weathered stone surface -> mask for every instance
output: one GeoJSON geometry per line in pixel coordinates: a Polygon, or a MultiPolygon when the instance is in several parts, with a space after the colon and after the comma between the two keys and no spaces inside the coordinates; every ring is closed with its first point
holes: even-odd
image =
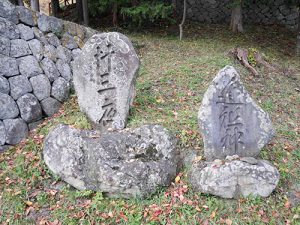
{"type": "Polygon", "coordinates": [[[0,146],[4,145],[6,140],[6,134],[4,125],[2,121],[0,119],[0,146]]]}
{"type": "Polygon", "coordinates": [[[35,129],[42,123],[43,123],[44,120],[40,119],[42,120],[39,120],[35,122],[29,123],[28,125],[28,129],[31,131],[35,129]]]}
{"type": "Polygon", "coordinates": [[[34,77],[30,78],[30,82],[32,86],[34,95],[35,95],[40,101],[46,98],[50,97],[51,87],[51,85],[49,80],[46,75],[41,74],[34,77]]]}
{"type": "Polygon", "coordinates": [[[39,74],[43,73],[43,72],[37,60],[34,56],[30,55],[23,57],[18,59],[19,65],[19,67],[20,73],[28,78],[35,76],[39,74]]]}
{"type": "Polygon", "coordinates": [[[31,123],[40,120],[42,117],[42,112],[41,107],[38,100],[33,94],[27,93],[19,98],[17,101],[18,106],[20,111],[21,118],[28,123],[31,123]]]}
{"type": "Polygon", "coordinates": [[[32,88],[30,83],[26,77],[22,75],[18,75],[20,76],[16,76],[9,78],[9,82],[11,90],[11,96],[16,100],[21,96],[32,91],[32,88]]]}
{"type": "Polygon", "coordinates": [[[16,24],[18,23],[18,18],[16,10],[16,7],[11,3],[7,0],[1,0],[0,5],[0,13],[1,17],[3,17],[16,24]]]}
{"type": "Polygon", "coordinates": [[[72,58],[71,50],[68,49],[60,45],[60,46],[57,47],[57,57],[67,63],[71,63],[70,62],[72,58]]]}
{"type": "Polygon", "coordinates": [[[88,189],[101,191],[109,196],[130,197],[144,197],[155,192],[158,187],[163,186],[169,186],[176,175],[177,165],[178,161],[176,147],[176,140],[167,130],[160,126],[156,125],[147,125],[135,129],[103,134],[95,131],[84,131],[75,129],[65,125],[60,125],[47,136],[45,141],[43,153],[45,162],[55,174],[61,176],[63,180],[80,190],[88,189]]]}
{"type": "Polygon", "coordinates": [[[4,77],[2,76],[0,76],[0,93],[9,94],[10,89],[8,80],[4,77]]]}
{"type": "Polygon", "coordinates": [[[58,78],[60,74],[59,73],[59,72],[56,67],[53,61],[48,58],[44,58],[41,62],[42,63],[42,67],[45,73],[51,82],[52,82],[58,78]]]}
{"type": "Polygon", "coordinates": [[[45,14],[40,14],[38,18],[38,28],[43,32],[51,32],[58,33],[62,32],[63,26],[63,24],[61,20],[54,17],[43,15],[45,14]]]}
{"type": "Polygon", "coordinates": [[[39,40],[35,39],[28,41],[28,44],[30,48],[32,53],[36,58],[39,61],[41,61],[43,57],[44,53],[44,48],[42,44],[39,40]]]}
{"type": "Polygon", "coordinates": [[[62,102],[66,101],[69,96],[70,88],[69,82],[67,82],[64,78],[60,77],[54,81],[52,85],[51,94],[53,97],[61,102],[62,102]]]}
{"type": "Polygon", "coordinates": [[[10,40],[8,38],[0,36],[0,54],[4,55],[9,56],[10,48],[10,40]]]}
{"type": "Polygon", "coordinates": [[[79,56],[80,56],[80,55],[82,51],[81,49],[77,48],[78,49],[73,49],[72,52],[72,56],[74,60],[79,56]]]}
{"type": "Polygon", "coordinates": [[[75,89],[77,93],[79,104],[81,109],[98,129],[102,130],[106,130],[110,128],[115,129],[123,129],[126,125],[130,105],[133,100],[135,92],[135,82],[139,66],[139,60],[129,39],[122,34],[121,33],[104,33],[95,35],[87,41],[83,49],[81,56],[77,58],[74,64],[73,76],[75,89]]]}
{"type": "Polygon", "coordinates": [[[6,151],[11,147],[13,146],[10,145],[2,145],[4,146],[0,146],[0,153],[2,153],[6,151]]]}
{"type": "Polygon", "coordinates": [[[33,27],[32,30],[34,34],[35,38],[44,44],[49,44],[45,36],[37,27],[33,27]]]}
{"type": "Polygon", "coordinates": [[[57,47],[60,45],[60,41],[56,35],[52,33],[49,33],[45,35],[46,38],[49,44],[54,46],[57,47]]]}
{"type": "Polygon", "coordinates": [[[74,41],[74,37],[67,33],[65,33],[62,38],[61,40],[62,46],[63,46],[71,50],[77,48],[78,48],[78,46],[75,40],[74,41]]]}
{"type": "Polygon", "coordinates": [[[22,139],[26,138],[26,137],[28,133],[28,129],[27,125],[23,119],[19,118],[15,119],[7,119],[3,121],[5,127],[6,133],[6,143],[10,145],[14,145],[19,143],[22,139]]]}
{"type": "Polygon", "coordinates": [[[70,35],[73,36],[78,36],[79,38],[83,40],[85,36],[85,31],[83,26],[81,26],[78,24],[70,22],[65,22],[64,25],[65,30],[67,30],[70,35]]]}
{"type": "Polygon", "coordinates": [[[195,190],[204,193],[211,194],[225,198],[236,198],[241,196],[245,197],[249,195],[267,197],[270,195],[277,185],[279,180],[279,171],[267,161],[263,160],[256,160],[256,163],[254,164],[255,159],[250,163],[246,161],[250,158],[249,156],[247,160],[240,159],[231,161],[227,160],[216,160],[213,162],[205,162],[201,161],[193,164],[189,172],[190,183],[195,190]]]}
{"type": "Polygon", "coordinates": [[[17,117],[19,113],[19,110],[16,103],[15,102],[12,97],[6,94],[0,93],[0,119],[9,119],[17,117]]]}
{"type": "Polygon", "coordinates": [[[53,61],[55,62],[57,58],[56,48],[52,45],[47,44],[47,45],[44,46],[44,57],[48,58],[53,61]]]}
{"type": "Polygon", "coordinates": [[[46,115],[50,117],[51,116],[58,112],[60,107],[61,107],[61,103],[57,100],[53,98],[49,97],[50,98],[47,98],[41,101],[41,105],[43,110],[46,115]]]}
{"type": "Polygon", "coordinates": [[[70,81],[72,78],[72,74],[71,69],[68,63],[65,63],[63,60],[59,59],[58,59],[56,63],[56,66],[60,73],[63,78],[65,78],[65,80],[70,81]]]}
{"type": "Polygon", "coordinates": [[[217,158],[222,159],[229,155],[250,156],[256,157],[262,148],[267,144],[274,135],[274,131],[268,114],[261,109],[252,99],[241,83],[239,75],[233,67],[227,66],[223,69],[222,69],[214,79],[212,84],[208,89],[204,96],[198,115],[199,126],[204,140],[204,152],[207,159],[212,160],[217,158]]]}
{"type": "Polygon", "coordinates": [[[2,36],[6,37],[10,39],[16,39],[20,37],[19,31],[17,27],[14,23],[11,22],[6,19],[0,17],[0,36],[2,36]]]}
{"type": "Polygon", "coordinates": [[[25,40],[27,40],[25,41],[30,40],[34,38],[34,34],[31,28],[23,24],[18,24],[18,28],[20,32],[20,35],[21,39],[25,40]]]}
{"type": "Polygon", "coordinates": [[[25,7],[17,6],[17,10],[19,15],[19,20],[23,23],[30,26],[35,26],[37,25],[37,21],[39,13],[26,8],[25,7]]]}
{"type": "Polygon", "coordinates": [[[0,55],[0,75],[2,75],[8,77],[13,76],[19,74],[18,64],[17,63],[16,59],[2,55],[0,55]]]}
{"type": "Polygon", "coordinates": [[[31,52],[28,45],[26,41],[22,39],[14,39],[16,40],[11,40],[10,56],[15,58],[18,57],[25,56],[31,54],[31,52]]]}

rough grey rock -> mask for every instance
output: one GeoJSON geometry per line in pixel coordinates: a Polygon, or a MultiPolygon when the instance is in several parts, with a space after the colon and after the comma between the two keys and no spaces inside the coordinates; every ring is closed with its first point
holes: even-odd
{"type": "Polygon", "coordinates": [[[8,80],[4,77],[2,76],[0,76],[0,93],[9,94],[10,89],[8,80]]]}
{"type": "Polygon", "coordinates": [[[3,17],[16,24],[18,23],[18,17],[16,9],[16,7],[11,3],[7,0],[1,0],[0,5],[0,13],[1,17],[3,17]]]}
{"type": "Polygon", "coordinates": [[[134,129],[102,134],[98,131],[78,130],[65,125],[59,125],[49,134],[45,140],[43,152],[45,162],[53,173],[62,177],[62,179],[76,188],[82,190],[89,189],[103,192],[109,196],[130,198],[131,197],[144,197],[155,192],[158,187],[170,185],[176,175],[178,159],[178,154],[176,150],[176,139],[164,128],[157,125],[147,125],[134,129]]]}
{"type": "Polygon", "coordinates": [[[60,45],[59,47],[58,45],[56,52],[57,50],[57,57],[62,60],[66,63],[70,63],[70,62],[72,58],[71,50],[68,49],[60,45]]]}
{"type": "Polygon", "coordinates": [[[23,23],[30,26],[37,26],[37,21],[39,13],[26,8],[25,7],[17,6],[18,16],[19,14],[19,20],[23,23]]]}
{"type": "Polygon", "coordinates": [[[61,107],[61,103],[57,100],[53,98],[49,97],[50,98],[47,98],[41,101],[41,105],[43,110],[45,114],[49,117],[53,115],[58,112],[60,107],[61,107]]]}
{"type": "Polygon", "coordinates": [[[40,120],[39,120],[35,122],[29,123],[28,125],[28,129],[31,131],[37,128],[39,124],[40,126],[41,122],[42,124],[44,120],[42,119],[40,120]]]}
{"type": "Polygon", "coordinates": [[[18,59],[20,73],[28,78],[35,76],[39,74],[43,73],[43,72],[37,60],[34,56],[30,55],[23,57],[18,59]]]}
{"type": "Polygon", "coordinates": [[[44,57],[48,58],[53,61],[55,62],[57,58],[56,48],[52,45],[47,44],[47,45],[44,46],[44,57]]]}
{"type": "Polygon", "coordinates": [[[63,60],[59,59],[58,59],[56,63],[56,66],[62,77],[66,79],[68,81],[70,81],[72,78],[72,74],[71,69],[68,63],[65,63],[63,60]]]}
{"type": "Polygon", "coordinates": [[[18,106],[20,111],[21,118],[28,123],[31,123],[40,120],[42,117],[42,110],[38,100],[33,94],[29,93],[27,93],[19,98],[17,101],[18,106]]]}
{"type": "Polygon", "coordinates": [[[80,55],[82,51],[81,49],[77,48],[78,49],[73,49],[72,52],[72,56],[74,60],[79,56],[80,56],[80,55]]]}
{"type": "Polygon", "coordinates": [[[41,62],[42,63],[42,67],[44,71],[48,78],[49,78],[50,82],[53,82],[55,80],[60,76],[59,72],[56,67],[53,61],[48,58],[44,58],[41,62]]]}
{"type": "Polygon", "coordinates": [[[22,139],[26,138],[28,133],[28,129],[27,125],[23,119],[19,118],[15,119],[7,119],[3,121],[5,127],[6,133],[6,143],[10,145],[14,145],[19,143],[22,139]]]}
{"type": "Polygon", "coordinates": [[[9,56],[10,48],[10,40],[8,38],[0,36],[0,54],[4,55],[9,56]]]}
{"type": "Polygon", "coordinates": [[[37,27],[33,27],[32,30],[34,34],[35,38],[44,44],[49,44],[43,32],[40,31],[37,27]]]}
{"type": "Polygon", "coordinates": [[[30,83],[26,77],[22,75],[18,75],[20,76],[16,76],[9,78],[9,82],[11,91],[11,96],[16,100],[21,96],[32,91],[32,88],[30,83]]]}
{"type": "Polygon", "coordinates": [[[6,140],[6,134],[4,125],[2,121],[0,119],[0,146],[4,145],[6,140]]]}
{"type": "Polygon", "coordinates": [[[34,77],[30,78],[30,82],[32,86],[34,95],[35,95],[40,101],[46,98],[50,97],[51,87],[51,85],[49,80],[46,75],[41,74],[34,77]]]}
{"type": "Polygon", "coordinates": [[[11,147],[13,146],[10,145],[2,145],[4,146],[0,146],[0,153],[2,153],[6,151],[11,147]]]}
{"type": "Polygon", "coordinates": [[[28,45],[26,41],[22,39],[14,39],[16,40],[11,40],[10,55],[12,57],[16,57],[14,58],[25,56],[31,54],[31,52],[28,45]]]}
{"type": "Polygon", "coordinates": [[[198,115],[199,126],[204,140],[204,151],[205,155],[208,160],[219,159],[223,159],[229,155],[249,156],[252,157],[259,155],[260,151],[270,140],[274,136],[274,131],[268,114],[261,109],[253,100],[245,89],[240,80],[240,77],[237,72],[233,67],[227,66],[221,70],[215,78],[205,94],[198,115]]]}
{"type": "Polygon", "coordinates": [[[61,102],[63,102],[67,100],[69,96],[70,88],[69,82],[67,82],[64,78],[60,77],[54,81],[52,85],[51,94],[53,97],[61,102]]]}
{"type": "Polygon", "coordinates": [[[299,180],[297,181],[294,182],[296,183],[293,183],[289,189],[288,193],[287,194],[290,204],[291,202],[292,207],[296,207],[300,206],[300,184],[299,180]]]}
{"type": "Polygon", "coordinates": [[[74,37],[67,33],[65,33],[62,38],[61,40],[62,46],[63,46],[71,50],[77,48],[78,48],[78,46],[75,40],[74,41],[74,37]]]}
{"type": "Polygon", "coordinates": [[[54,46],[57,47],[60,45],[60,41],[56,35],[52,33],[49,33],[45,35],[46,38],[49,44],[54,46]]]}
{"type": "Polygon", "coordinates": [[[17,117],[19,113],[19,110],[16,103],[15,102],[12,97],[6,94],[0,93],[0,119],[9,119],[17,117]]]}
{"type": "Polygon", "coordinates": [[[108,129],[123,129],[126,125],[129,112],[129,108],[133,100],[135,93],[135,82],[139,66],[139,60],[129,39],[120,33],[113,32],[109,33],[96,34],[88,40],[84,47],[81,55],[74,61],[73,76],[74,84],[81,110],[85,113],[94,125],[99,129],[104,131],[108,129]]]}
{"type": "Polygon", "coordinates": [[[28,41],[28,44],[30,48],[32,53],[36,58],[39,61],[41,61],[43,57],[44,53],[44,48],[42,44],[39,40],[35,39],[28,41]]]}
{"type": "Polygon", "coordinates": [[[13,76],[19,74],[18,64],[17,63],[16,59],[2,55],[0,55],[0,75],[2,75],[8,77],[13,76]]]}
{"type": "Polygon", "coordinates": [[[204,193],[211,194],[225,198],[237,198],[241,196],[245,197],[249,195],[267,197],[270,195],[277,185],[279,180],[279,171],[267,161],[258,159],[257,164],[253,164],[240,160],[226,161],[228,160],[216,160],[213,162],[205,162],[201,161],[193,164],[193,165],[189,172],[190,183],[195,190],[204,193]]]}
{"type": "Polygon", "coordinates": [[[14,23],[11,22],[6,19],[0,17],[0,36],[2,36],[6,37],[10,39],[16,39],[20,37],[19,31],[17,27],[14,23]]]}
{"type": "Polygon", "coordinates": [[[30,40],[34,38],[34,34],[31,28],[23,24],[19,24],[17,25],[20,32],[20,36],[22,39],[28,41],[26,40],[30,40]]]}
{"type": "Polygon", "coordinates": [[[62,32],[63,28],[63,24],[61,20],[54,17],[43,15],[45,14],[40,14],[38,18],[38,28],[43,32],[49,32],[58,33],[62,32]]]}

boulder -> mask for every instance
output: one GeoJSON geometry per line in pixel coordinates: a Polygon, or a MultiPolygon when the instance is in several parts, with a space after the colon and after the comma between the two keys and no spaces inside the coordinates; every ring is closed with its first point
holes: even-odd
{"type": "Polygon", "coordinates": [[[44,57],[48,58],[53,61],[55,62],[57,59],[57,55],[56,48],[52,45],[48,44],[44,46],[44,57]]]}
{"type": "Polygon", "coordinates": [[[9,78],[10,87],[11,91],[11,93],[10,95],[16,100],[21,96],[32,91],[32,88],[30,83],[26,77],[22,75],[18,75],[20,76],[16,76],[9,78]]]}
{"type": "Polygon", "coordinates": [[[41,62],[42,63],[42,67],[45,73],[45,75],[49,78],[50,82],[52,82],[57,79],[60,75],[59,72],[56,67],[53,61],[48,58],[44,58],[41,62]]]}
{"type": "Polygon", "coordinates": [[[11,40],[10,55],[12,57],[16,57],[14,58],[25,56],[31,54],[31,52],[28,45],[26,41],[22,39],[14,39],[16,40],[11,40]]]}
{"type": "Polygon", "coordinates": [[[23,23],[30,26],[37,26],[37,21],[39,13],[26,8],[27,7],[17,6],[18,16],[19,14],[19,20],[23,23]]]}
{"type": "Polygon", "coordinates": [[[0,75],[2,75],[8,77],[14,76],[19,74],[19,70],[17,60],[13,58],[2,55],[0,55],[0,75]]]}
{"type": "Polygon", "coordinates": [[[38,18],[38,28],[43,32],[49,32],[58,33],[62,32],[63,28],[63,24],[61,20],[55,17],[48,16],[44,14],[40,14],[38,18]]]}
{"type": "Polygon", "coordinates": [[[34,77],[30,78],[30,82],[32,86],[34,95],[41,101],[42,100],[46,98],[50,97],[51,87],[51,85],[49,79],[43,74],[41,74],[34,77]]]}
{"type": "Polygon", "coordinates": [[[9,56],[10,52],[10,40],[8,38],[0,36],[0,54],[7,56],[9,56]]]}
{"type": "Polygon", "coordinates": [[[274,135],[274,130],[268,114],[259,107],[250,96],[240,80],[240,76],[232,66],[227,66],[220,71],[211,84],[205,94],[198,115],[199,126],[204,140],[204,152],[207,160],[222,159],[229,155],[234,155],[254,157],[259,155],[260,151],[270,140],[274,135]]]}
{"type": "Polygon", "coordinates": [[[41,101],[41,105],[43,110],[45,114],[49,117],[53,115],[58,112],[60,107],[61,107],[62,104],[57,100],[53,98],[49,97],[50,98],[47,98],[41,101]]]}
{"type": "Polygon", "coordinates": [[[54,81],[52,85],[51,94],[53,97],[61,102],[63,102],[67,100],[69,96],[70,88],[69,82],[67,82],[64,78],[60,77],[54,81]]]}
{"type": "Polygon", "coordinates": [[[16,8],[12,3],[7,0],[1,0],[0,5],[0,13],[1,17],[3,17],[16,24],[18,23],[18,15],[16,9],[16,8]]]}
{"type": "Polygon", "coordinates": [[[66,81],[70,81],[72,78],[72,74],[71,69],[68,63],[66,63],[63,61],[64,60],[58,59],[56,63],[56,66],[61,75],[66,81]]]}
{"type": "Polygon", "coordinates": [[[9,83],[7,79],[5,77],[1,76],[0,77],[0,93],[9,94],[10,90],[9,83]]]}
{"type": "Polygon", "coordinates": [[[4,123],[0,120],[0,146],[3,146],[5,143],[6,139],[6,135],[4,123]]]}
{"type": "Polygon", "coordinates": [[[103,131],[111,129],[122,129],[126,126],[129,109],[135,94],[135,82],[139,66],[139,60],[129,39],[122,34],[113,32],[114,33],[103,33],[92,36],[86,43],[79,57],[74,61],[73,76],[74,84],[81,110],[86,114],[95,127],[103,131]]]}
{"type": "Polygon", "coordinates": [[[4,126],[5,126],[6,136],[6,143],[10,145],[14,145],[19,143],[22,139],[26,138],[28,133],[28,129],[27,125],[23,119],[19,118],[15,119],[9,119],[3,120],[4,126]]]}
{"type": "Polygon", "coordinates": [[[44,47],[40,41],[36,39],[34,39],[29,41],[28,40],[28,44],[30,48],[32,53],[36,58],[39,61],[41,61],[43,57],[44,53],[44,47]]]}
{"type": "Polygon", "coordinates": [[[72,58],[71,50],[68,49],[60,45],[59,47],[58,45],[56,52],[57,50],[57,57],[62,60],[64,60],[62,61],[66,63],[70,63],[70,62],[72,58]]]}
{"type": "Polygon", "coordinates": [[[20,35],[19,31],[16,25],[8,20],[0,17],[0,36],[2,36],[6,37],[10,39],[17,39],[21,36],[20,35]]]}
{"type": "Polygon", "coordinates": [[[19,110],[16,103],[15,102],[12,97],[6,94],[0,93],[0,118],[1,120],[6,119],[11,119],[17,117],[19,114],[19,110]]]}
{"type": "Polygon", "coordinates": [[[42,117],[42,110],[38,100],[33,94],[28,93],[20,97],[17,101],[18,106],[20,111],[21,118],[28,123],[31,123],[40,120],[42,117]]]}
{"type": "Polygon", "coordinates": [[[46,38],[49,44],[54,46],[56,47],[60,46],[60,41],[56,35],[52,33],[49,33],[45,35],[46,38]]]}
{"type": "Polygon", "coordinates": [[[34,38],[34,34],[31,28],[32,27],[29,27],[23,24],[18,24],[18,28],[20,32],[21,39],[25,40],[27,40],[25,41],[30,40],[34,38]]]}
{"type": "Polygon", "coordinates": [[[61,40],[62,46],[63,46],[71,50],[77,48],[78,48],[78,46],[74,38],[74,37],[67,33],[65,33],[62,38],[61,40]]]}
{"type": "Polygon", "coordinates": [[[80,190],[96,190],[113,197],[144,197],[154,193],[160,186],[169,186],[175,177],[177,172],[178,154],[176,150],[176,139],[164,128],[157,125],[146,125],[138,128],[103,134],[97,131],[78,130],[66,125],[60,125],[51,131],[45,140],[43,152],[45,162],[52,172],[60,177],[69,184],[80,190]]]}
{"type": "Polygon", "coordinates": [[[237,155],[237,158],[232,160],[220,160],[218,159],[212,162],[206,162],[200,161],[193,164],[189,172],[189,177],[190,183],[194,190],[207,194],[211,194],[225,198],[237,198],[242,196],[245,197],[250,195],[257,196],[268,197],[276,187],[278,183],[280,175],[276,168],[267,161],[263,160],[258,160],[251,157],[245,157],[239,158],[237,155]]]}
{"type": "Polygon", "coordinates": [[[34,56],[30,55],[24,57],[22,57],[18,59],[20,73],[28,78],[35,76],[39,74],[43,73],[43,72],[37,60],[34,56]]]}

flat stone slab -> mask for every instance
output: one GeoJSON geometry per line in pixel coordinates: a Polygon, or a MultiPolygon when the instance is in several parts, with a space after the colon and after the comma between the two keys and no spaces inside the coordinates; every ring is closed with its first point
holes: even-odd
{"type": "Polygon", "coordinates": [[[241,158],[237,157],[237,159],[231,160],[216,160],[212,162],[207,162],[201,161],[193,164],[189,172],[189,181],[195,190],[203,193],[210,194],[226,198],[237,198],[241,196],[245,197],[250,195],[268,197],[277,186],[280,176],[278,170],[267,161],[263,160],[258,160],[254,158],[250,157],[241,158]]]}
{"type": "Polygon", "coordinates": [[[43,153],[45,162],[53,173],[59,176],[65,181],[79,190],[95,190],[103,192],[109,196],[130,198],[131,197],[144,197],[155,192],[159,186],[169,186],[176,175],[178,159],[178,154],[176,148],[176,139],[164,127],[157,125],[147,125],[134,129],[127,129],[103,134],[99,131],[78,130],[66,125],[60,125],[51,131],[45,139],[43,153]]]}
{"type": "Polygon", "coordinates": [[[230,66],[225,66],[214,79],[204,96],[198,115],[199,126],[204,140],[204,152],[207,160],[222,159],[229,155],[234,155],[254,157],[259,155],[261,149],[268,143],[275,133],[268,114],[261,109],[252,99],[240,80],[240,76],[234,68],[230,66]]]}
{"type": "Polygon", "coordinates": [[[74,72],[74,84],[81,110],[86,114],[95,127],[103,131],[110,129],[123,129],[126,125],[130,105],[133,101],[135,93],[135,82],[139,66],[139,60],[131,43],[127,37],[119,33],[113,32],[111,33],[103,33],[92,36],[86,43],[80,55],[75,60],[73,72],[74,72]]]}

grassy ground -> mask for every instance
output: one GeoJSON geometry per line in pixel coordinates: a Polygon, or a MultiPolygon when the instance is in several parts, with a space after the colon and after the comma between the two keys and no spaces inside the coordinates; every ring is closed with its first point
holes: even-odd
{"type": "Polygon", "coordinates": [[[174,35],[168,35],[164,32],[154,35],[150,33],[129,34],[135,45],[141,59],[141,67],[137,83],[137,95],[130,115],[128,127],[133,127],[148,123],[158,123],[170,129],[180,140],[181,151],[196,149],[203,156],[203,145],[197,124],[197,113],[204,93],[217,72],[227,64],[236,66],[247,89],[260,106],[269,113],[277,132],[276,136],[269,145],[265,147],[261,153],[261,157],[272,161],[280,171],[281,179],[278,187],[272,195],[266,199],[255,197],[242,198],[238,200],[226,200],[216,197],[193,192],[186,181],[186,171],[179,174],[180,180],[167,188],[159,190],[156,194],[144,200],[138,199],[128,200],[104,198],[101,193],[86,191],[76,191],[51,174],[42,160],[42,143],[51,128],[62,122],[81,128],[90,128],[88,121],[79,110],[75,95],[64,105],[59,114],[47,120],[24,142],[0,156],[0,223],[21,224],[189,224],[300,224],[300,207],[293,207],[287,197],[290,186],[300,181],[300,97],[299,58],[293,56],[294,37],[286,31],[274,28],[270,29],[263,27],[249,28],[248,32],[242,35],[234,35],[221,26],[194,26],[188,29],[187,36],[181,43],[174,35]],[[245,69],[228,57],[228,51],[237,46],[248,48],[254,48],[265,54],[271,62],[276,64],[281,68],[276,72],[267,72],[262,68],[260,77],[254,77],[245,69]]]}

